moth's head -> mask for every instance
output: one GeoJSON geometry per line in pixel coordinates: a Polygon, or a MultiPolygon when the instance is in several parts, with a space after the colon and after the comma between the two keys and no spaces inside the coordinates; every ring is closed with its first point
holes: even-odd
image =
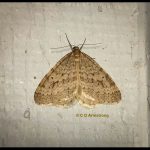
{"type": "Polygon", "coordinates": [[[77,46],[75,46],[71,49],[74,51],[75,50],[79,50],[81,49],[77,46]]]}
{"type": "Polygon", "coordinates": [[[79,53],[80,52],[80,48],[78,46],[74,46],[72,49],[72,52],[75,53],[79,53]]]}

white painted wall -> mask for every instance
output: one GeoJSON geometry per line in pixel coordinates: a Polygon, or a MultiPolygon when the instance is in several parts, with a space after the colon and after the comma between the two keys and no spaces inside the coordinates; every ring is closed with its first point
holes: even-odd
{"type": "Polygon", "coordinates": [[[0,146],[87,146],[113,146],[117,147],[122,146],[148,146],[148,125],[147,80],[147,71],[145,44],[146,36],[146,15],[147,5],[143,3],[0,3],[0,83],[0,146]],[[55,50],[50,49],[53,47],[63,46],[68,44],[65,37],[65,33],[67,33],[71,42],[76,45],[81,44],[86,36],[88,43],[96,43],[101,42],[102,44],[97,47],[84,47],[83,51],[95,59],[111,76],[121,90],[122,95],[122,99],[120,103],[116,105],[100,105],[93,109],[87,109],[77,104],[69,109],[58,108],[49,106],[39,106],[34,103],[34,92],[37,86],[46,73],[54,66],[59,59],[70,51],[70,48],[55,50]],[[90,118],[82,117],[76,117],[77,113],[82,114],[86,113],[99,114],[108,114],[109,118],[103,117],[95,117],[90,118]]]}
{"type": "Polygon", "coordinates": [[[146,43],[145,41],[146,45],[146,54],[147,70],[147,81],[148,85],[147,83],[148,87],[148,99],[147,97],[148,103],[148,122],[149,126],[148,127],[149,143],[149,148],[150,146],[150,116],[149,118],[150,114],[150,34],[149,30],[150,24],[150,4],[148,3],[147,3],[145,8],[146,8],[146,29],[145,27],[146,31],[146,43]]]}

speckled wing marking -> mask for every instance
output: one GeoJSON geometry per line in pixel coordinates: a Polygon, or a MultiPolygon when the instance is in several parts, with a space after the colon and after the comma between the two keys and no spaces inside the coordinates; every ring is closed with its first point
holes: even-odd
{"type": "Polygon", "coordinates": [[[34,95],[34,99],[37,104],[48,104],[58,106],[68,106],[74,103],[75,98],[75,94],[77,87],[76,82],[77,78],[76,65],[74,59],[73,53],[71,52],[70,52],[61,59],[45,76],[40,83],[37,88],[34,95]]]}
{"type": "Polygon", "coordinates": [[[82,91],[80,96],[79,97],[79,102],[85,106],[90,107],[92,107],[97,104],[107,103],[111,104],[117,102],[119,102],[121,99],[121,94],[118,88],[112,79],[96,62],[96,61],[86,54],[82,52],[81,51],[80,62],[80,68],[79,72],[80,76],[80,90],[82,91]]]}

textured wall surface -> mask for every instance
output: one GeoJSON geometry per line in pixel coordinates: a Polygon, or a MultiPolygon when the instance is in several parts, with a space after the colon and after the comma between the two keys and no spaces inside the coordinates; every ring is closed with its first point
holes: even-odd
{"type": "Polygon", "coordinates": [[[150,22],[150,4],[148,3],[147,2],[146,9],[146,43],[145,41],[146,45],[146,53],[147,67],[147,81],[148,85],[147,83],[148,87],[148,126],[149,124],[148,128],[149,142],[149,148],[150,146],[150,116],[149,118],[150,114],[150,34],[149,30],[150,22]]]}
{"type": "Polygon", "coordinates": [[[145,49],[146,49],[145,43],[146,33],[146,8],[144,3],[53,3],[1,3],[0,6],[0,95],[0,146],[87,146],[116,146],[148,146],[148,118],[147,85],[146,69],[147,70],[145,49]],[[68,109],[46,106],[40,106],[35,104],[33,98],[35,90],[41,80],[51,67],[53,67],[59,59],[70,51],[70,48],[53,50],[50,48],[68,45],[67,41],[65,37],[66,32],[72,44],[77,45],[83,42],[85,36],[87,40],[86,43],[102,43],[101,45],[93,46],[87,46],[83,47],[83,51],[95,59],[107,72],[113,79],[121,91],[122,95],[122,99],[120,103],[115,105],[99,105],[92,109],[87,109],[77,104],[68,109]],[[76,114],[106,114],[110,117],[76,117],[76,114]]]}

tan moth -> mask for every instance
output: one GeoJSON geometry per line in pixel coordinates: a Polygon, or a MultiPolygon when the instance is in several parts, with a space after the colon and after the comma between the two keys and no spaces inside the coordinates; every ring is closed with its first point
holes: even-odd
{"type": "Polygon", "coordinates": [[[34,99],[37,104],[48,104],[56,106],[70,106],[76,102],[78,102],[84,106],[92,108],[97,104],[110,104],[119,102],[121,99],[121,95],[120,91],[113,80],[112,79],[100,66],[95,60],[83,52],[81,52],[81,51],[86,39],[84,41],[81,47],[80,48],[76,46],[72,47],[67,36],[66,34],[66,36],[67,40],[72,51],[59,60],[53,68],[47,73],[38,86],[34,94],[34,99]]]}

